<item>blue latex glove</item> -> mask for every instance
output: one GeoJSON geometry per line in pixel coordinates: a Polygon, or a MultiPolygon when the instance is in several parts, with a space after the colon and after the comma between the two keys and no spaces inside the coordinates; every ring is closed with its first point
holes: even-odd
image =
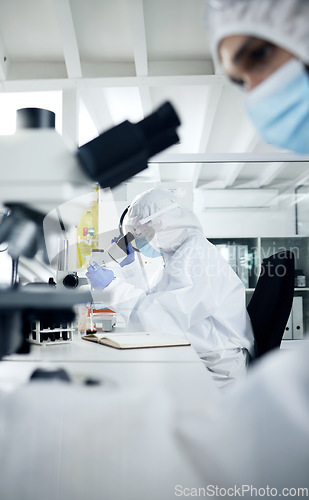
{"type": "MultiPolygon", "coordinates": [[[[123,261],[120,262],[120,266],[123,267],[127,265],[132,263],[135,259],[135,253],[131,244],[132,243],[129,243],[126,248],[127,253],[127,257],[125,257],[123,261]]],[[[116,237],[111,240],[111,243],[114,243],[118,241],[122,236],[121,234],[120,236],[116,237]]]]}
{"type": "Polygon", "coordinates": [[[88,266],[86,275],[93,289],[99,289],[103,290],[112,282],[115,277],[113,271],[108,269],[102,268],[95,262],[93,263],[95,264],[88,266]]]}

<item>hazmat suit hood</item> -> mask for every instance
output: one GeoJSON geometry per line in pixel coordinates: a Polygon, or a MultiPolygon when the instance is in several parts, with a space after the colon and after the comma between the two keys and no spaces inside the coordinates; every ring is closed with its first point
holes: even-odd
{"type": "Polygon", "coordinates": [[[205,17],[206,28],[210,38],[211,47],[215,61],[219,64],[219,58],[218,53],[219,45],[222,39],[228,36],[235,35],[244,35],[253,36],[267,40],[287,50],[307,65],[309,64],[309,31],[308,27],[309,13],[309,0],[208,0],[206,4],[205,17]]]}
{"type": "Polygon", "coordinates": [[[190,210],[180,205],[177,199],[169,190],[158,187],[149,190],[136,197],[130,206],[125,223],[126,230],[131,230],[133,233],[140,232],[144,235],[152,246],[164,254],[172,254],[188,239],[190,235],[197,231],[202,233],[202,228],[195,214],[190,210]]]}

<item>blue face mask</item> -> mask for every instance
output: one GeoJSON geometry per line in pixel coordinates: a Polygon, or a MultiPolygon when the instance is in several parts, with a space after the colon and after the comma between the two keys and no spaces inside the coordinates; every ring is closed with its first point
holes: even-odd
{"type": "Polygon", "coordinates": [[[283,149],[287,149],[295,152],[299,154],[309,154],[309,76],[303,64],[299,60],[293,59],[285,64],[258,86],[247,94],[245,100],[247,111],[258,133],[266,142],[283,149]]]}
{"type": "Polygon", "coordinates": [[[153,248],[149,243],[146,238],[135,239],[135,245],[138,250],[145,256],[151,258],[156,258],[161,256],[162,254],[153,248]]]}

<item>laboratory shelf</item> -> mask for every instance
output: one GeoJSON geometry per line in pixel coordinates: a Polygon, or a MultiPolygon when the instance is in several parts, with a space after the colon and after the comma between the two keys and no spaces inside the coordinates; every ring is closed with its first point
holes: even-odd
{"type": "MultiPolygon", "coordinates": [[[[301,302],[301,336],[309,332],[309,293],[309,250],[309,236],[303,235],[290,235],[292,236],[265,237],[261,236],[251,237],[235,237],[231,236],[227,237],[214,238],[208,237],[209,241],[216,245],[221,253],[227,260],[231,266],[243,282],[246,289],[246,299],[248,304],[255,289],[260,274],[261,266],[263,260],[275,253],[286,250],[293,251],[295,258],[295,271],[305,276],[306,287],[295,287],[294,293],[297,303],[301,302]]],[[[290,339],[283,342],[299,342],[299,339],[296,340],[290,339]]],[[[292,313],[295,307],[293,303],[292,313]]],[[[289,320],[291,328],[291,317],[289,320]]],[[[299,328],[296,334],[299,335],[299,328]]],[[[299,313],[297,319],[299,322],[299,313]]]]}

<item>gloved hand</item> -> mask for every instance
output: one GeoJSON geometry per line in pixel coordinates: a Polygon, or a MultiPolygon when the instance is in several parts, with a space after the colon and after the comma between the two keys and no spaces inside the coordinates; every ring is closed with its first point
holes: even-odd
{"type": "MultiPolygon", "coordinates": [[[[135,259],[135,253],[131,244],[132,243],[129,243],[126,248],[127,253],[127,257],[125,257],[123,261],[120,262],[120,266],[123,267],[127,265],[132,263],[135,259]]],[[[111,242],[112,243],[116,243],[121,237],[122,239],[122,235],[119,235],[119,236],[112,239],[111,242]]]]}
{"type": "Polygon", "coordinates": [[[102,268],[95,262],[93,263],[95,264],[88,266],[86,275],[90,282],[92,289],[99,289],[103,290],[112,282],[115,277],[113,271],[108,269],[102,268]]]}

